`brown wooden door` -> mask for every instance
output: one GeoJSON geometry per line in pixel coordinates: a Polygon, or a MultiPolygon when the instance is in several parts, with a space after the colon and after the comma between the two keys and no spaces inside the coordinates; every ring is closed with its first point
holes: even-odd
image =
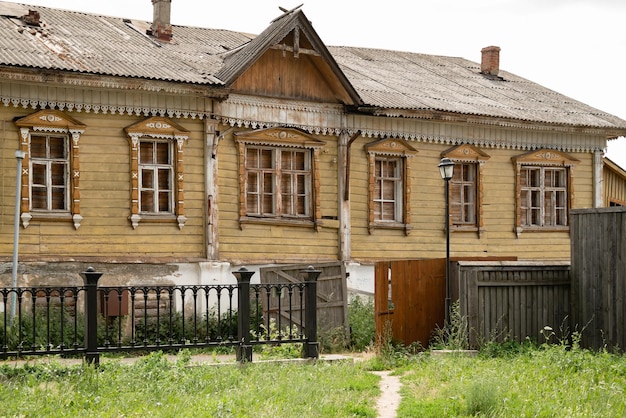
{"type": "Polygon", "coordinates": [[[430,260],[403,260],[378,262],[375,266],[375,315],[377,339],[384,338],[390,333],[393,340],[408,345],[414,342],[419,342],[426,347],[434,330],[443,326],[445,315],[445,259],[432,259],[430,260]]]}

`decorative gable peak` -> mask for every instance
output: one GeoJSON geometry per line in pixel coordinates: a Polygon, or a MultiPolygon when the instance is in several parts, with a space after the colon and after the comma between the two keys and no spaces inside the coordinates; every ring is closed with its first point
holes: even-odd
{"type": "Polygon", "coordinates": [[[448,158],[451,160],[459,162],[480,163],[487,161],[490,157],[488,154],[476,147],[470,144],[463,144],[451,148],[441,154],[441,158],[448,158]]]}
{"type": "Polygon", "coordinates": [[[165,117],[152,117],[136,123],[125,128],[126,133],[131,137],[135,136],[136,137],[145,136],[153,138],[174,139],[188,139],[190,131],[186,130],[176,123],[165,117]]]}
{"type": "Polygon", "coordinates": [[[238,142],[272,146],[276,145],[297,147],[302,148],[319,148],[324,146],[325,142],[311,136],[295,128],[269,128],[252,131],[247,131],[237,132],[234,134],[238,142]]]}
{"type": "Polygon", "coordinates": [[[561,166],[570,167],[580,163],[580,161],[563,152],[552,149],[539,149],[512,158],[514,163],[520,165],[527,164],[542,165],[561,166]]]}
{"type": "Polygon", "coordinates": [[[385,139],[378,140],[365,145],[365,150],[369,153],[381,154],[397,156],[405,156],[410,157],[415,155],[418,151],[407,143],[407,142],[401,139],[395,139],[387,138],[385,139]]]}
{"type": "Polygon", "coordinates": [[[46,131],[63,132],[78,131],[82,132],[85,130],[86,126],[75,119],[58,110],[44,109],[19,119],[14,123],[19,127],[26,127],[31,128],[36,131],[46,131]]]}

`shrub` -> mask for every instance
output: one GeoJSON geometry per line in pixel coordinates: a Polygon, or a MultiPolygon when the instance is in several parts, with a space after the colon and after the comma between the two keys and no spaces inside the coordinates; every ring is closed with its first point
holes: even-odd
{"type": "Polygon", "coordinates": [[[370,299],[357,296],[351,298],[348,307],[348,316],[350,327],[350,346],[352,350],[358,351],[362,351],[373,345],[376,337],[374,313],[374,302],[370,299]]]}

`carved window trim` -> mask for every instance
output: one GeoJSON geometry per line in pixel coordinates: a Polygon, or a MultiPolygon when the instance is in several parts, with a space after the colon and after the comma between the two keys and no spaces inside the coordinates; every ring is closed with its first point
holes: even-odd
{"type": "Polygon", "coordinates": [[[405,235],[408,235],[411,229],[411,209],[410,205],[411,185],[410,165],[408,159],[416,155],[418,151],[411,146],[404,140],[398,139],[385,138],[365,145],[368,161],[368,231],[370,234],[376,229],[400,229],[404,231],[405,235]],[[395,199],[401,199],[398,203],[401,207],[400,212],[401,219],[397,219],[394,221],[383,221],[376,219],[375,197],[376,187],[376,162],[389,158],[398,160],[402,172],[398,174],[401,179],[401,190],[397,190],[395,199]]]}
{"type": "MultiPolygon", "coordinates": [[[[320,189],[320,151],[326,143],[295,128],[268,128],[251,131],[242,131],[234,133],[238,156],[239,210],[239,217],[240,229],[246,223],[311,227],[318,230],[322,227],[320,189]],[[296,217],[282,216],[281,210],[274,216],[250,215],[247,208],[248,173],[246,167],[246,149],[250,148],[263,148],[277,152],[292,149],[308,150],[310,154],[310,217],[296,217]]],[[[279,199],[278,195],[272,199],[279,199]]]]}
{"type": "Polygon", "coordinates": [[[81,134],[85,131],[86,126],[61,111],[45,109],[19,119],[15,123],[20,133],[20,144],[19,149],[24,152],[24,158],[22,162],[20,217],[23,227],[27,228],[32,220],[51,221],[65,221],[72,222],[75,229],[79,228],[83,219],[80,209],[80,185],[79,142],[81,134]],[[31,138],[32,134],[55,134],[67,137],[66,145],[68,152],[69,171],[68,176],[69,206],[67,211],[32,210],[31,183],[31,138]]]}
{"type": "Polygon", "coordinates": [[[162,117],[152,117],[126,127],[125,131],[129,138],[130,152],[130,188],[131,192],[130,203],[130,222],[134,230],[138,227],[140,222],[172,222],[178,224],[179,230],[183,228],[187,220],[184,205],[184,147],[189,138],[190,132],[186,130],[168,118],[162,117]],[[174,205],[172,213],[141,213],[139,205],[139,149],[141,140],[154,142],[165,141],[171,144],[173,150],[174,188],[174,205]]]}
{"type": "Polygon", "coordinates": [[[449,194],[449,199],[451,211],[449,222],[451,232],[473,231],[478,233],[479,238],[484,231],[483,214],[483,206],[482,204],[484,196],[483,181],[483,169],[484,163],[490,159],[490,155],[473,145],[469,144],[462,144],[453,147],[441,153],[441,158],[447,158],[455,163],[453,178],[450,181],[449,194]],[[475,218],[473,223],[464,222],[454,215],[459,211],[455,211],[455,205],[462,205],[468,203],[461,198],[460,187],[469,183],[460,179],[461,169],[462,165],[472,165],[475,171],[474,186],[474,214],[475,218]]]}
{"type": "MultiPolygon", "coordinates": [[[[520,237],[522,232],[544,232],[569,231],[570,227],[570,211],[574,204],[573,169],[580,161],[563,152],[550,149],[539,149],[512,158],[515,170],[515,185],[516,201],[515,224],[515,232],[518,238],[520,237]],[[522,218],[524,215],[522,212],[522,184],[521,180],[522,170],[529,168],[536,168],[540,169],[542,173],[549,167],[554,167],[563,168],[566,172],[566,200],[567,204],[566,213],[566,225],[549,225],[545,226],[527,225],[523,225],[522,218]]],[[[545,191],[542,184],[542,191],[545,191]]]]}

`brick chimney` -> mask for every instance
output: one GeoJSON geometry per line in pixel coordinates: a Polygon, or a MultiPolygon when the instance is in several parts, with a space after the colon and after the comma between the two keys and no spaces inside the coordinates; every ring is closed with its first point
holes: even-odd
{"type": "Polygon", "coordinates": [[[481,73],[497,76],[499,72],[499,60],[500,52],[501,48],[496,46],[488,46],[481,50],[482,55],[481,66],[481,73]]]}
{"type": "Polygon", "coordinates": [[[152,0],[153,8],[153,21],[150,30],[150,34],[160,40],[166,41],[170,41],[172,37],[172,27],[170,22],[171,0],[152,0]]]}

